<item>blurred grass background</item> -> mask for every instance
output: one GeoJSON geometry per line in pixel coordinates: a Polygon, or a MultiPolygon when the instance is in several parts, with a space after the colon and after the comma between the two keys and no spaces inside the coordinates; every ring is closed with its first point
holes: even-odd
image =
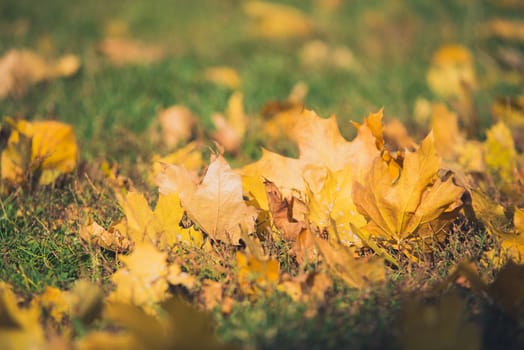
{"type": "MultiPolygon", "coordinates": [[[[209,66],[227,65],[237,69],[242,79],[247,112],[255,115],[268,100],[283,100],[297,81],[304,81],[310,87],[305,106],[326,117],[335,113],[346,136],[350,136],[352,129],[347,122],[352,119],[357,121],[370,112],[385,106],[386,118],[396,117],[409,122],[417,97],[434,99],[426,84],[425,77],[432,53],[443,44],[454,43],[465,45],[473,52],[479,69],[489,61],[489,43],[478,34],[482,22],[492,14],[491,4],[478,0],[442,1],[428,3],[414,0],[396,1],[346,1],[334,12],[323,11],[316,1],[281,1],[304,11],[315,22],[315,31],[310,37],[276,41],[253,37],[248,29],[249,20],[242,10],[243,0],[166,1],[91,1],[87,2],[52,0],[44,2],[22,0],[0,2],[0,54],[12,48],[30,48],[52,57],[68,53],[78,54],[82,62],[82,71],[71,79],[61,79],[34,86],[24,97],[0,101],[2,115],[20,116],[30,119],[53,118],[72,123],[80,140],[84,157],[113,157],[117,160],[127,155],[127,147],[118,147],[115,141],[115,129],[125,129],[139,135],[150,125],[159,109],[175,104],[184,104],[193,110],[206,126],[210,126],[209,116],[214,112],[223,110],[230,94],[229,89],[211,84],[202,78],[202,71],[209,66]],[[120,21],[127,24],[130,36],[151,43],[164,45],[170,54],[164,59],[150,65],[134,65],[115,67],[97,53],[95,47],[105,36],[105,29],[110,21],[120,21]],[[330,45],[342,45],[350,49],[362,69],[350,71],[328,66],[312,67],[301,64],[299,55],[304,43],[317,38],[330,45]]],[[[489,117],[487,105],[497,94],[509,93],[519,87],[496,85],[478,92],[481,115],[486,121],[489,117]]],[[[140,135],[137,144],[145,144],[140,135]]]]}

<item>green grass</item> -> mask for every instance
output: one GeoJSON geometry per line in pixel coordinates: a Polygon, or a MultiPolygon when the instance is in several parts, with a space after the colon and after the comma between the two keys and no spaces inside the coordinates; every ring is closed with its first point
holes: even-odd
{"type": "MultiPolygon", "coordinates": [[[[350,122],[384,106],[387,120],[396,116],[411,126],[414,102],[419,97],[435,100],[425,81],[425,75],[433,52],[442,44],[456,42],[468,46],[475,55],[479,71],[485,70],[490,52],[499,42],[482,38],[479,34],[479,24],[502,10],[482,1],[346,1],[341,9],[330,16],[316,12],[313,1],[290,0],[282,2],[297,6],[311,15],[320,26],[311,39],[321,39],[332,45],[348,45],[363,68],[358,72],[342,71],[332,67],[305,67],[299,63],[299,52],[306,40],[296,39],[280,42],[254,39],[247,33],[247,21],[241,10],[241,0],[195,2],[187,0],[167,1],[43,1],[20,0],[0,2],[0,55],[13,47],[38,49],[43,36],[52,41],[51,55],[78,54],[82,61],[82,70],[75,77],[47,82],[30,88],[23,97],[10,97],[0,101],[0,115],[31,119],[56,119],[72,124],[80,145],[82,169],[57,185],[35,190],[20,189],[2,196],[0,212],[0,279],[14,285],[16,291],[27,297],[40,292],[48,285],[68,289],[77,278],[84,277],[103,284],[116,266],[114,253],[91,251],[78,237],[78,226],[63,218],[63,208],[95,208],[88,216],[95,216],[108,224],[119,217],[114,200],[96,169],[103,159],[119,163],[123,172],[146,189],[143,173],[135,165],[148,161],[150,155],[158,152],[151,143],[147,131],[160,109],[175,104],[184,104],[197,114],[204,128],[211,128],[210,115],[224,109],[231,91],[205,81],[201,75],[206,66],[229,65],[239,70],[247,113],[256,115],[267,101],[285,99],[294,84],[302,80],[310,87],[305,106],[326,117],[334,113],[345,136],[354,135],[350,122]],[[171,50],[167,58],[151,65],[115,67],[97,53],[94,45],[103,38],[104,23],[114,18],[128,22],[132,35],[144,40],[165,45],[171,50]],[[92,186],[86,182],[86,176],[94,177],[92,186]]],[[[290,303],[287,297],[277,294],[251,302],[245,300],[236,304],[230,316],[214,313],[220,338],[243,346],[263,348],[353,348],[358,349],[399,348],[398,320],[403,270],[390,272],[390,284],[382,289],[360,295],[339,286],[313,318],[305,318],[306,305],[290,303]]],[[[476,257],[488,243],[482,230],[473,230],[467,244],[454,239],[455,249],[437,252],[434,265],[412,273],[413,281],[442,278],[453,264],[465,257],[476,257]]],[[[498,326],[484,337],[486,348],[496,348],[504,337],[514,338],[522,328],[476,296],[469,296],[483,311],[468,313],[487,329],[500,322],[507,327],[498,326]]],[[[490,125],[489,103],[497,96],[518,93],[522,88],[502,81],[479,89],[475,96],[483,127],[490,125]]],[[[256,157],[265,141],[254,137],[247,140],[243,150],[244,161],[256,157]]],[[[505,348],[512,348],[512,340],[505,339],[505,348]]],[[[217,272],[207,271],[202,273],[211,278],[217,272]]],[[[421,136],[429,130],[417,130],[421,136]]]]}

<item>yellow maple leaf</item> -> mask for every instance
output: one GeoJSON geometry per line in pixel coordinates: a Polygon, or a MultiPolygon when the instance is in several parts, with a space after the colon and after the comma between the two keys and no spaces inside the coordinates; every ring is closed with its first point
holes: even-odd
{"type": "Polygon", "coordinates": [[[328,171],[325,178],[321,179],[320,191],[314,192],[310,189],[314,187],[309,183],[308,199],[309,213],[308,217],[311,223],[318,227],[321,232],[325,230],[329,235],[330,239],[334,239],[346,245],[359,242],[360,240],[351,229],[350,224],[351,223],[358,227],[366,225],[366,220],[363,215],[359,213],[352,199],[353,177],[351,170],[351,164],[347,168],[333,173],[328,171]]]}
{"type": "Polygon", "coordinates": [[[234,68],[226,66],[217,66],[205,69],[204,75],[207,80],[212,82],[218,85],[221,85],[233,89],[238,89],[241,85],[241,79],[239,73],[234,68]]]}
{"type": "MultiPolygon", "coordinates": [[[[286,197],[296,191],[301,192],[305,192],[305,185],[303,180],[300,175],[302,171],[302,166],[299,160],[283,156],[262,148],[262,157],[257,161],[249,164],[240,169],[239,172],[243,177],[253,177],[259,180],[258,184],[263,184],[264,178],[276,184],[283,194],[286,197]]],[[[258,202],[263,203],[262,199],[257,198],[258,202]]]]}
{"type": "Polygon", "coordinates": [[[228,101],[228,105],[224,115],[216,112],[211,118],[217,130],[212,134],[213,138],[223,146],[226,151],[234,153],[239,151],[242,142],[244,138],[247,126],[247,117],[245,114],[243,104],[243,94],[237,91],[231,95],[228,101]]]}
{"type": "Polygon", "coordinates": [[[2,315],[2,321],[0,325],[0,348],[12,350],[36,348],[44,348],[46,342],[45,340],[44,333],[39,321],[40,315],[40,309],[38,305],[32,304],[27,308],[19,308],[16,296],[13,292],[10,285],[0,281],[0,315],[2,315]]]}
{"type": "Polygon", "coordinates": [[[315,238],[315,243],[321,254],[328,268],[331,273],[344,281],[350,288],[363,288],[373,284],[385,281],[384,258],[376,257],[356,259],[354,249],[343,246],[335,242],[331,243],[325,240],[319,238],[315,238]]]}
{"type": "Polygon", "coordinates": [[[484,154],[486,164],[491,173],[495,176],[497,180],[501,180],[506,183],[511,183],[515,181],[515,177],[517,162],[517,154],[511,132],[507,126],[502,122],[499,122],[486,131],[487,138],[484,145],[484,154]]]}
{"type": "Polygon", "coordinates": [[[13,128],[6,147],[2,153],[2,178],[17,182],[21,181],[30,173],[40,172],[39,183],[44,185],[52,182],[60,175],[75,170],[78,158],[78,148],[72,127],[66,124],[55,121],[42,121],[30,122],[22,120],[15,122],[8,118],[8,122],[13,128]]]}
{"type": "Polygon", "coordinates": [[[473,56],[469,50],[464,46],[453,44],[443,46],[434,53],[431,62],[431,66],[427,73],[427,82],[431,89],[438,95],[446,98],[453,97],[464,98],[466,92],[465,87],[471,88],[476,86],[476,77],[473,56]]]}
{"type": "Polygon", "coordinates": [[[258,211],[253,207],[247,206],[243,199],[241,177],[233,171],[227,162],[222,156],[218,156],[209,166],[206,174],[201,183],[197,185],[192,182],[191,177],[184,168],[173,165],[167,165],[158,180],[159,189],[162,194],[178,193],[182,204],[191,219],[213,239],[237,245],[242,237],[242,232],[251,233],[255,231],[254,226],[258,211]]]}
{"type": "MultiPolygon", "coordinates": [[[[326,120],[319,117],[314,111],[304,110],[301,114],[300,118],[289,133],[289,137],[299,146],[299,159],[302,164],[312,164],[318,166],[324,166],[333,171],[341,170],[349,164],[357,164],[364,169],[366,164],[370,164],[375,156],[379,154],[375,144],[376,139],[368,127],[359,128],[357,137],[351,142],[347,141],[340,133],[335,115],[326,120]]],[[[357,173],[360,169],[356,169],[352,172],[357,173]]]]}
{"type": "Polygon", "coordinates": [[[238,281],[240,289],[243,293],[248,295],[256,293],[258,291],[267,291],[268,289],[277,285],[279,278],[280,267],[278,261],[274,259],[263,259],[253,256],[249,256],[239,251],[236,254],[236,258],[238,270],[238,281]]]}
{"type": "Polygon", "coordinates": [[[125,267],[121,268],[111,276],[111,280],[117,288],[109,295],[108,300],[118,302],[128,303],[145,308],[145,310],[152,310],[153,305],[158,302],[165,300],[167,296],[168,285],[167,278],[169,271],[167,263],[167,253],[161,252],[150,243],[145,242],[136,244],[134,251],[129,255],[119,255],[120,260],[124,263],[125,267]]]}
{"type": "Polygon", "coordinates": [[[203,243],[203,238],[201,232],[180,227],[180,222],[184,214],[184,208],[182,208],[179,197],[176,193],[164,194],[160,194],[154,211],[149,206],[143,194],[130,191],[126,196],[118,195],[117,197],[126,217],[126,221],[119,225],[130,238],[135,243],[146,241],[152,242],[162,248],[172,245],[177,242],[183,242],[190,245],[201,246],[203,243]]]}
{"type": "Polygon", "coordinates": [[[440,158],[436,152],[432,132],[424,140],[417,152],[406,152],[403,166],[398,179],[392,178],[385,163],[380,159],[376,159],[369,174],[367,186],[365,186],[358,182],[354,183],[353,199],[359,211],[367,218],[368,222],[364,229],[376,237],[379,237],[399,243],[403,240],[409,238],[423,225],[438,219],[442,214],[453,211],[461,205],[460,199],[464,189],[453,184],[452,178],[440,179],[437,175],[440,163],[440,158]]]}
{"type": "Polygon", "coordinates": [[[252,30],[255,34],[272,39],[282,39],[305,36],[311,33],[313,29],[313,25],[311,21],[306,15],[296,8],[286,5],[260,1],[250,1],[243,4],[244,11],[249,17],[253,19],[252,30]]]}

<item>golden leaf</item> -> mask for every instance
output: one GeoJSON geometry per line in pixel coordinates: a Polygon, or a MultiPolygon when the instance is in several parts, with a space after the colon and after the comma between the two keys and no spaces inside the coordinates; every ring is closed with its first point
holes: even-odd
{"type": "Polygon", "coordinates": [[[236,254],[236,258],[238,270],[238,281],[240,289],[243,293],[248,295],[256,293],[258,291],[265,291],[277,285],[279,278],[280,267],[278,261],[274,259],[260,259],[254,256],[249,256],[239,251],[236,254]]]}
{"type": "Polygon", "coordinates": [[[240,88],[241,84],[241,79],[239,74],[234,68],[226,66],[218,66],[205,69],[204,75],[207,80],[212,82],[218,85],[222,85],[231,89],[236,89],[240,88]]]}
{"type": "Polygon", "coordinates": [[[244,112],[243,103],[243,95],[239,92],[235,92],[229,99],[227,108],[225,114],[225,116],[219,113],[214,114],[211,118],[217,130],[212,135],[215,140],[225,148],[225,150],[234,153],[239,151],[241,144],[244,138],[247,126],[247,118],[244,112]]]}
{"type": "Polygon", "coordinates": [[[354,250],[336,243],[331,243],[325,240],[319,238],[315,238],[315,242],[328,268],[331,273],[344,281],[349,287],[361,289],[375,283],[379,283],[385,281],[384,259],[379,257],[364,258],[356,259],[354,250]]]}
{"type": "Polygon", "coordinates": [[[243,8],[245,13],[253,20],[252,31],[260,36],[272,39],[283,39],[295,37],[302,37],[311,33],[313,29],[312,21],[299,10],[293,7],[281,4],[276,4],[268,2],[258,1],[249,1],[244,4],[243,8]]]}
{"type": "Polygon", "coordinates": [[[300,162],[296,159],[282,156],[276,153],[263,149],[262,150],[262,157],[257,161],[247,165],[238,170],[243,177],[248,176],[259,178],[261,183],[265,179],[274,183],[282,193],[284,197],[286,197],[296,191],[301,192],[305,192],[305,185],[303,180],[300,175],[302,172],[302,167],[300,162]]]}
{"type": "MultiPolygon", "coordinates": [[[[359,128],[357,137],[351,142],[346,141],[340,133],[335,115],[328,119],[322,119],[313,111],[304,110],[294,127],[290,132],[290,138],[298,145],[300,154],[299,159],[302,164],[313,164],[317,166],[324,166],[333,171],[341,170],[350,164],[357,164],[364,169],[366,164],[370,164],[375,156],[379,154],[375,146],[375,138],[369,128],[359,128]]],[[[354,174],[357,175],[357,169],[354,169],[354,174]]]]}
{"type": "Polygon", "coordinates": [[[517,154],[511,132],[503,122],[499,122],[486,131],[487,137],[484,146],[485,161],[487,166],[491,173],[495,176],[497,180],[501,180],[506,183],[511,183],[515,181],[515,177],[517,161],[517,154]]]}
{"type": "Polygon", "coordinates": [[[365,186],[358,182],[354,184],[353,199],[359,211],[368,219],[368,224],[363,228],[375,236],[398,242],[410,237],[422,224],[429,223],[438,218],[445,212],[450,212],[461,205],[460,198],[464,189],[453,184],[452,177],[444,180],[437,177],[440,163],[440,158],[436,152],[432,133],[430,133],[416,152],[406,152],[402,170],[399,179],[392,178],[385,163],[380,159],[376,159],[368,177],[369,183],[365,186]]]}
{"type": "Polygon", "coordinates": [[[33,348],[44,348],[45,344],[44,333],[39,321],[40,315],[39,305],[33,304],[26,308],[19,308],[16,296],[11,289],[10,285],[0,281],[0,348],[18,350],[33,348]]]}
{"type": "Polygon", "coordinates": [[[9,138],[7,146],[2,153],[2,178],[14,181],[22,181],[29,172],[40,171],[39,183],[43,185],[51,183],[59,176],[65,173],[69,173],[75,169],[78,157],[78,149],[75,137],[71,126],[66,124],[54,121],[43,121],[29,122],[21,120],[17,122],[10,121],[14,129],[9,138]]]}
{"type": "Polygon", "coordinates": [[[432,58],[431,66],[427,73],[427,81],[429,86],[436,94],[446,98],[451,97],[463,98],[465,93],[465,87],[471,88],[476,86],[476,76],[473,57],[470,51],[465,47],[458,45],[445,45],[435,52],[432,58]]]}
{"type": "Polygon", "coordinates": [[[126,217],[126,220],[124,225],[126,234],[136,243],[147,241],[152,242],[162,248],[170,246],[177,242],[183,242],[188,245],[201,246],[203,243],[203,236],[197,231],[187,229],[180,227],[180,222],[184,214],[184,208],[181,206],[179,197],[176,193],[164,194],[160,194],[154,211],[151,210],[146,200],[142,194],[130,191],[125,197],[118,194],[117,197],[126,217]]]}
{"type": "Polygon", "coordinates": [[[325,177],[321,180],[320,191],[314,192],[310,189],[316,186],[308,183],[310,190],[308,192],[309,219],[312,224],[319,228],[320,232],[326,231],[331,234],[329,240],[333,239],[343,244],[349,245],[360,241],[351,228],[350,224],[360,227],[366,225],[366,220],[363,215],[359,213],[352,199],[353,180],[352,165],[348,165],[345,169],[333,173],[328,171],[325,177]]]}
{"type": "Polygon", "coordinates": [[[158,302],[165,300],[168,296],[167,292],[168,286],[167,277],[169,272],[167,262],[167,253],[163,253],[149,243],[145,242],[136,244],[134,251],[129,256],[119,255],[120,260],[124,263],[125,267],[121,268],[111,276],[111,280],[117,288],[109,295],[108,300],[117,302],[130,303],[150,311],[153,305],[158,302]]]}
{"type": "Polygon", "coordinates": [[[255,207],[247,206],[243,199],[241,177],[232,170],[227,162],[222,156],[218,156],[210,165],[202,181],[198,186],[192,183],[191,176],[187,174],[187,170],[173,165],[166,165],[165,171],[161,175],[158,182],[160,193],[178,193],[182,204],[191,219],[213,239],[236,245],[242,237],[242,232],[251,233],[255,231],[254,226],[257,213],[255,207]]]}

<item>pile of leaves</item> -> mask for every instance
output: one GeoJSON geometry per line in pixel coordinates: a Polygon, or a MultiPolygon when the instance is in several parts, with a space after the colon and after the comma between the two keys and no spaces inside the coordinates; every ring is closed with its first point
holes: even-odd
{"type": "MultiPolygon", "coordinates": [[[[202,75],[206,80],[232,90],[225,111],[211,115],[212,131],[198,123],[201,119],[183,104],[162,109],[146,134],[161,153],[136,162],[135,176],[125,176],[117,164],[102,160],[97,163],[82,160],[72,126],[55,120],[30,121],[5,116],[0,131],[2,204],[43,191],[62,194],[69,187],[96,194],[90,203],[79,201],[59,209],[63,214],[48,234],[71,232],[88,254],[106,257],[103,277],[79,278],[70,289],[47,286],[43,292],[24,297],[7,281],[0,281],[0,349],[44,348],[113,349],[230,348],[239,344],[227,344],[215,336],[213,316],[227,319],[241,307],[277,296],[302,307],[300,316],[309,321],[322,314],[343,294],[343,310],[351,309],[349,298],[367,296],[391,287],[401,303],[397,308],[395,338],[406,349],[480,348],[490,331],[473,318],[492,307],[520,332],[524,319],[524,126],[522,96],[492,102],[494,121],[480,136],[474,94],[478,81],[470,50],[454,43],[436,50],[426,77],[428,86],[441,103],[420,99],[412,119],[422,137],[396,119],[387,119],[381,109],[352,124],[356,135],[350,141],[341,134],[336,116],[324,118],[306,107],[307,86],[299,81],[285,100],[268,102],[256,116],[245,114],[241,78],[234,68],[224,66],[208,67],[202,75]],[[253,162],[243,152],[247,139],[263,140],[259,159],[253,162]],[[281,144],[298,149],[297,157],[268,149],[281,144]],[[424,279],[419,271],[438,271],[440,278],[424,279]]],[[[22,95],[31,85],[76,74],[80,64],[75,56],[66,56],[52,63],[27,50],[11,50],[0,61],[0,97],[22,95]]],[[[295,8],[250,0],[243,10],[252,20],[251,35],[273,40],[308,36],[317,29],[311,19],[295,8]]],[[[117,22],[96,49],[115,65],[148,64],[168,55],[165,49],[132,40],[117,22]]],[[[335,65],[355,72],[361,69],[348,50],[315,41],[305,46],[301,56],[305,65],[335,65]]],[[[494,21],[487,35],[518,36],[522,32],[504,22],[494,21]]],[[[336,8],[336,0],[323,6],[336,8]]],[[[14,216],[24,216],[22,207],[14,216]]]]}

